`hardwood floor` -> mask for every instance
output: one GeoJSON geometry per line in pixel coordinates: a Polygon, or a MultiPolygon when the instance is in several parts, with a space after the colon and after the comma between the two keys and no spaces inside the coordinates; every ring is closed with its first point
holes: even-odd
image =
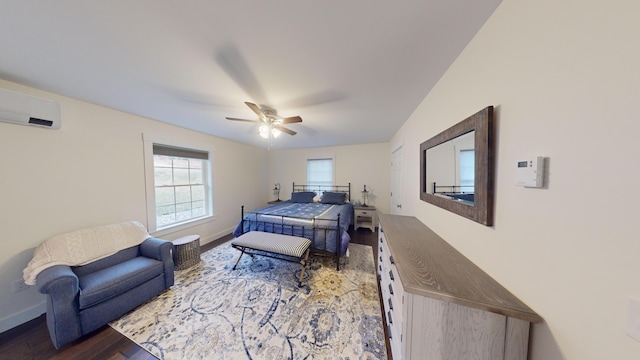
{"type": "MultiPolygon", "coordinates": [[[[107,359],[120,360],[127,359],[138,360],[157,359],[130,340],[108,326],[102,328],[60,349],[56,350],[51,342],[46,325],[45,314],[33,320],[0,334],[0,359],[31,359],[35,360],[46,359],[84,360],[99,359],[107,359]]],[[[352,238],[352,242],[373,246],[374,259],[377,259],[376,233],[365,229],[360,229],[356,231],[350,231],[352,238]]],[[[229,235],[201,247],[203,252],[229,240],[233,237],[229,235]]]]}

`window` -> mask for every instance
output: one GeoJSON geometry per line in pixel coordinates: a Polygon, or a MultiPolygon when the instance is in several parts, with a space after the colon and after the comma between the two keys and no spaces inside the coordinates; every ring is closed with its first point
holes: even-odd
{"type": "Polygon", "coordinates": [[[333,186],[333,158],[323,158],[321,159],[307,159],[307,184],[310,185],[333,186]]]}
{"type": "Polygon", "coordinates": [[[145,166],[147,177],[147,214],[149,232],[155,232],[168,229],[177,230],[186,225],[190,226],[199,220],[209,220],[212,215],[212,199],[209,151],[195,149],[163,144],[145,140],[145,166]]]}
{"type": "Polygon", "coordinates": [[[459,169],[460,179],[459,177],[460,192],[474,193],[475,177],[475,168],[474,164],[475,160],[475,150],[460,150],[459,161],[459,169]]]}

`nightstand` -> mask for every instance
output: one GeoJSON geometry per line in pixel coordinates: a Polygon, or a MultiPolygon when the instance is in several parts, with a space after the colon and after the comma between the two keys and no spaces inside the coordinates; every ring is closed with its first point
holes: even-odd
{"type": "Polygon", "coordinates": [[[377,222],[376,209],[372,206],[366,207],[354,207],[354,231],[361,227],[370,229],[373,232],[375,232],[376,222],[377,222]]]}

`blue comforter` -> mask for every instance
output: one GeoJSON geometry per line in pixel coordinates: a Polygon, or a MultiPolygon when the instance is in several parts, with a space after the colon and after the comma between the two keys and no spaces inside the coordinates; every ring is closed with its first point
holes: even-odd
{"type": "Polygon", "coordinates": [[[314,203],[299,203],[283,202],[244,215],[243,221],[240,221],[233,234],[235,238],[249,231],[261,231],[283,233],[309,238],[312,242],[313,249],[334,253],[338,247],[340,256],[345,254],[350,240],[348,229],[353,217],[353,206],[349,203],[341,205],[314,203]],[[338,229],[338,214],[340,214],[338,229]]]}

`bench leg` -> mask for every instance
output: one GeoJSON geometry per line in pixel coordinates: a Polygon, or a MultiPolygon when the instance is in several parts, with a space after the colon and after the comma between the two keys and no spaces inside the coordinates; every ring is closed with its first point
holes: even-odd
{"type": "Polygon", "coordinates": [[[244,246],[241,250],[240,248],[241,252],[241,253],[236,262],[234,265],[233,270],[235,270],[237,265],[239,262],[245,251],[245,250],[244,246]]]}
{"type": "Polygon", "coordinates": [[[302,286],[302,282],[305,270],[305,269],[308,265],[308,259],[310,251],[310,249],[309,247],[306,251],[304,259],[303,259],[299,262],[302,264],[302,268],[300,273],[299,282],[299,286],[302,286]]]}

